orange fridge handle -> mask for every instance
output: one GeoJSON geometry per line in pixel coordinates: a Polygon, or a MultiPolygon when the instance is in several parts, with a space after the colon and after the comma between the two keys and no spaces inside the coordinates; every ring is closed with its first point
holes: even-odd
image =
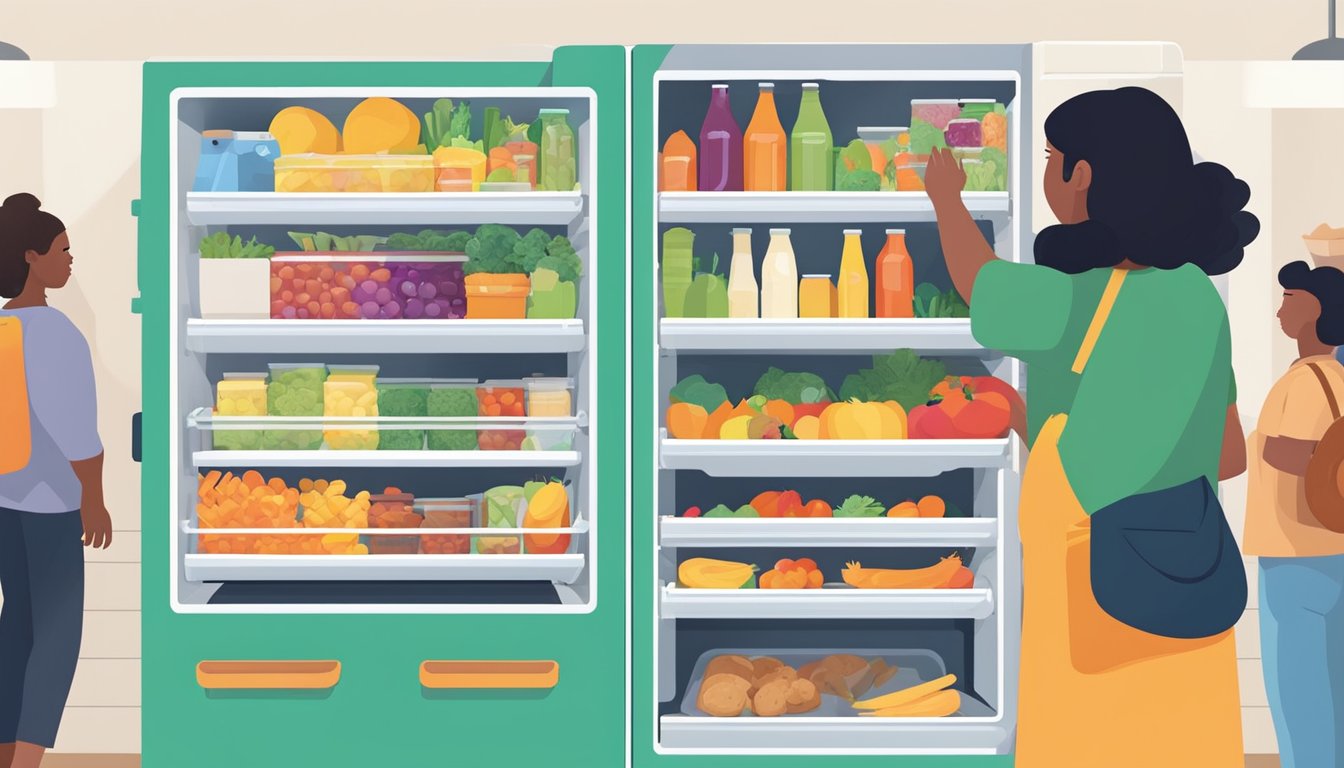
{"type": "Polygon", "coordinates": [[[334,688],[339,681],[341,673],[341,662],[332,660],[298,661],[276,660],[201,661],[196,668],[197,683],[202,688],[210,690],[240,689],[255,690],[269,689],[278,690],[313,690],[334,688]]]}
{"type": "Polygon", "coordinates": [[[426,660],[420,666],[419,675],[422,686],[433,689],[552,689],[558,684],[559,664],[554,660],[480,661],[444,661],[426,660]]]}

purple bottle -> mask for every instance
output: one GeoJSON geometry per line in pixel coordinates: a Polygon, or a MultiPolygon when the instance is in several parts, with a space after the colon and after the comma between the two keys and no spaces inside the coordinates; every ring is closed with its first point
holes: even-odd
{"type": "Polygon", "coordinates": [[[729,98],[728,85],[715,84],[713,88],[711,102],[700,134],[698,191],[743,191],[743,134],[732,113],[729,98]]]}

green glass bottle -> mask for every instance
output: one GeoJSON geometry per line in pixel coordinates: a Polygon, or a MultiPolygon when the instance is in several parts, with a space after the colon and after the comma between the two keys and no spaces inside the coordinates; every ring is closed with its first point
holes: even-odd
{"type": "Polygon", "coordinates": [[[834,190],[833,137],[819,98],[819,85],[815,83],[804,83],[799,115],[792,131],[790,145],[790,171],[791,189],[795,191],[830,191],[834,190]]]}

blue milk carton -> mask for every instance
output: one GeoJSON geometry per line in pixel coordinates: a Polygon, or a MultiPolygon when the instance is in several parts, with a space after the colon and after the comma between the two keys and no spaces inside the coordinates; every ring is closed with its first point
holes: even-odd
{"type": "Polygon", "coordinates": [[[267,132],[239,132],[224,130],[210,130],[202,134],[200,159],[193,187],[194,192],[274,192],[274,160],[280,153],[278,142],[267,132]]]}

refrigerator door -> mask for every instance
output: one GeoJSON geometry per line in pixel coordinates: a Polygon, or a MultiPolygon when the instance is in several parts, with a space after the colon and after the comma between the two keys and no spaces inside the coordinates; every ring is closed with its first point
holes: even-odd
{"type": "MultiPolygon", "coordinates": [[[[143,562],[142,594],[144,762],[146,766],[217,768],[247,765],[545,765],[580,755],[586,764],[616,765],[625,759],[621,738],[594,738],[594,723],[619,724],[623,714],[625,591],[624,452],[625,285],[625,51],[619,47],[558,48],[550,61],[486,63],[152,63],[145,66],[139,258],[144,353],[143,562]],[[559,336],[538,341],[507,322],[472,334],[446,330],[417,336],[414,324],[389,342],[372,320],[336,335],[318,327],[308,340],[270,320],[225,321],[219,334],[191,333],[196,304],[183,273],[193,268],[195,237],[220,231],[279,244],[290,229],[328,229],[338,235],[439,225],[545,225],[564,233],[561,215],[585,261],[592,294],[581,289],[580,314],[597,322],[580,327],[577,345],[562,323],[541,322],[559,336]],[[382,206],[372,195],[333,195],[296,206],[303,196],[200,208],[197,223],[184,223],[192,173],[171,150],[206,122],[236,130],[265,131],[275,101],[331,95],[338,100],[400,92],[422,104],[449,93],[479,94],[478,118],[494,92],[504,101],[522,91],[544,100],[547,88],[591,106],[580,141],[595,157],[581,174],[583,208],[567,213],[541,192],[535,205],[505,209],[508,196],[390,195],[382,206]],[[362,478],[366,488],[414,482],[479,487],[563,474],[584,490],[586,529],[576,573],[540,582],[468,582],[390,572],[371,578],[362,560],[344,575],[302,576],[254,569],[246,583],[219,585],[220,571],[191,574],[196,466],[243,469],[252,463],[290,483],[303,476],[362,478]],[[343,462],[326,450],[297,461],[292,451],[258,452],[254,459],[195,449],[192,411],[213,402],[212,387],[225,371],[265,371],[264,362],[303,360],[428,367],[445,376],[456,366],[512,367],[514,377],[536,372],[526,349],[559,344],[588,412],[576,458],[557,464],[455,461],[443,466],[354,451],[343,462]],[[510,353],[476,340],[497,333],[510,353]],[[246,226],[232,224],[241,210],[246,226]]],[[[408,556],[384,556],[383,562],[416,561],[408,556]]]]}
{"type": "MultiPolygon", "coordinates": [[[[686,135],[697,141],[700,163],[716,129],[706,118],[716,86],[727,86],[732,117],[749,134],[758,102],[775,111],[786,135],[795,126],[803,93],[816,83],[835,150],[845,148],[858,136],[894,133],[870,126],[910,126],[913,100],[949,99],[968,114],[995,111],[1008,134],[1006,189],[967,193],[968,206],[1002,258],[1020,260],[1029,241],[1030,199],[1024,195],[1033,160],[1023,139],[1033,108],[1030,45],[640,45],[632,51],[632,285],[633,487],[632,740],[634,765],[847,766],[923,765],[934,754],[947,766],[1009,765],[1015,720],[1017,638],[1020,633],[1020,554],[1016,537],[1017,453],[1007,441],[734,440],[727,432],[690,438],[667,418],[673,386],[694,374],[724,386],[731,407],[752,394],[769,368],[816,373],[837,392],[846,376],[892,350],[911,348],[962,375],[995,375],[1019,386],[1020,365],[975,343],[965,318],[792,317],[717,317],[702,295],[676,309],[671,273],[689,271],[665,260],[664,235],[681,226],[694,232],[693,252],[705,272],[713,254],[737,253],[733,232],[750,226],[751,263],[759,276],[775,229],[788,228],[798,276],[838,273],[845,230],[857,230],[868,274],[889,228],[903,228],[918,282],[949,286],[928,197],[918,190],[707,191],[682,188],[686,135]],[[905,669],[873,690],[877,695],[952,672],[963,695],[955,717],[862,718],[842,699],[827,694],[816,710],[779,716],[709,716],[698,696],[710,658],[737,654],[800,665],[841,652],[905,669]],[[759,519],[730,513],[762,492],[787,488],[835,506],[852,494],[870,495],[888,504],[937,494],[958,519],[759,519]],[[682,565],[696,557],[757,565],[753,584],[781,558],[813,558],[827,585],[820,589],[705,589],[683,583],[682,565]],[[974,583],[961,590],[847,590],[840,574],[850,560],[902,569],[928,566],[956,550],[974,574],[974,583]],[[706,520],[688,511],[719,506],[706,520]]],[[[762,162],[743,175],[762,184],[774,166],[762,162]]],[[[780,133],[767,118],[760,146],[780,133]]],[[[806,152],[811,134],[787,149],[806,152]]]]}

